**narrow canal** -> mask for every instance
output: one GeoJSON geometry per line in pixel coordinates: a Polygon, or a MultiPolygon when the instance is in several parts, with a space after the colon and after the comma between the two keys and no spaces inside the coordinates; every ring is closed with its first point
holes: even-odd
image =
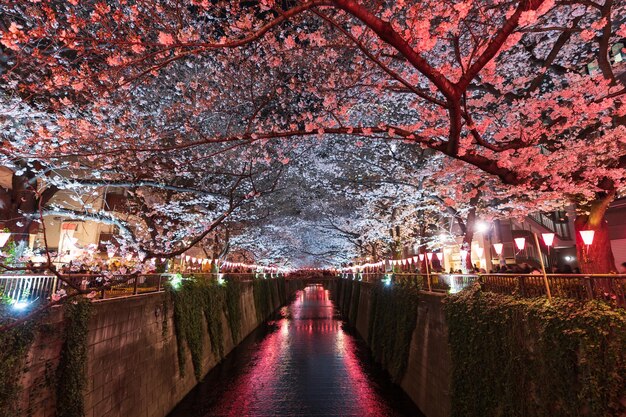
{"type": "Polygon", "coordinates": [[[390,383],[388,376],[373,364],[364,342],[347,330],[329,296],[329,292],[320,285],[312,285],[299,292],[295,300],[288,306],[283,308],[276,320],[269,321],[246,339],[191,392],[168,417],[253,416],[423,416],[397,385],[390,383]]]}

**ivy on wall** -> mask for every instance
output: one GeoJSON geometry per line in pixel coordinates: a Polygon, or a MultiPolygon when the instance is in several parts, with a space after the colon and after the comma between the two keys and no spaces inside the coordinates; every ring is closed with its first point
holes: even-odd
{"type": "Polygon", "coordinates": [[[372,286],[371,296],[374,301],[371,309],[369,343],[375,359],[388,371],[394,382],[399,382],[404,374],[408,361],[412,335],[417,323],[417,311],[419,296],[417,290],[399,285],[388,286],[380,283],[372,286]]]}
{"type": "Polygon", "coordinates": [[[224,297],[222,288],[214,283],[210,283],[203,279],[189,278],[181,281],[180,285],[175,289],[171,286],[167,287],[168,295],[172,301],[175,332],[177,340],[179,371],[184,377],[186,361],[186,348],[190,352],[195,376],[198,381],[202,376],[202,356],[204,351],[203,336],[205,329],[205,321],[211,344],[211,349],[220,359],[223,355],[223,343],[222,314],[224,303],[224,297]]]}
{"type": "Polygon", "coordinates": [[[84,393],[87,381],[86,377],[88,324],[91,311],[91,303],[87,299],[78,298],[76,302],[65,304],[65,326],[64,335],[65,339],[61,350],[59,363],[56,372],[56,387],[57,417],[85,417],[84,400],[84,393]]]}
{"type": "Polygon", "coordinates": [[[242,311],[241,307],[242,297],[242,283],[234,281],[228,281],[226,288],[226,295],[225,297],[227,310],[227,314],[232,337],[234,343],[236,343],[240,340],[242,325],[242,311]]]}
{"type": "Polygon", "coordinates": [[[34,339],[35,327],[33,323],[29,322],[9,330],[0,333],[0,417],[14,417],[22,414],[18,404],[18,397],[21,390],[20,379],[23,369],[27,353],[34,339]]]}
{"type": "Polygon", "coordinates": [[[337,282],[337,299],[343,315],[354,325],[357,321],[361,289],[362,285],[371,285],[368,324],[369,332],[369,345],[375,360],[387,370],[395,382],[399,382],[404,374],[408,362],[411,340],[417,321],[417,309],[419,297],[417,289],[413,286],[375,284],[371,284],[350,280],[342,279],[337,282]]]}
{"type": "Polygon", "coordinates": [[[600,302],[578,303],[567,300],[554,299],[550,306],[544,299],[522,299],[509,296],[481,292],[478,287],[467,291],[448,297],[445,308],[447,319],[453,366],[452,385],[452,415],[465,417],[516,416],[534,417],[587,416],[592,417],[621,416],[626,410],[626,311],[612,309],[600,302]]]}
{"type": "Polygon", "coordinates": [[[348,320],[352,325],[356,325],[359,305],[361,285],[357,284],[353,286],[350,307],[348,315],[348,320]]]}
{"type": "MultiPolygon", "coordinates": [[[[203,374],[202,359],[204,350],[203,341],[203,335],[205,331],[205,322],[211,345],[212,351],[220,360],[224,355],[223,317],[226,316],[234,344],[241,338],[242,316],[241,301],[244,284],[228,280],[224,286],[198,278],[188,278],[183,280],[177,288],[167,287],[168,296],[173,304],[173,312],[175,332],[177,340],[179,370],[183,377],[186,363],[186,351],[190,352],[195,376],[199,381],[203,374]]],[[[253,282],[254,301],[259,321],[263,320],[273,311],[276,299],[279,295],[276,290],[277,285],[285,286],[283,277],[278,279],[258,279],[253,282]]]]}
{"type": "Polygon", "coordinates": [[[270,315],[273,310],[272,290],[275,280],[271,279],[255,279],[253,282],[253,290],[256,314],[259,321],[265,320],[270,315]]]}

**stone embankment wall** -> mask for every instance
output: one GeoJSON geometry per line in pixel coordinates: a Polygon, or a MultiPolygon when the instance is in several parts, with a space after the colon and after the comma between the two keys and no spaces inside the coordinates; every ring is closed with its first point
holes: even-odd
{"type": "Polygon", "coordinates": [[[427,417],[465,416],[470,417],[535,417],[550,416],[573,417],[626,417],[626,311],[618,307],[615,299],[582,303],[567,299],[554,298],[550,303],[544,298],[525,299],[521,297],[486,292],[475,286],[451,296],[420,291],[409,284],[372,284],[343,279],[335,283],[334,297],[342,313],[368,344],[376,361],[384,367],[427,417]]]}
{"type": "MultiPolygon", "coordinates": [[[[139,296],[98,301],[94,302],[88,324],[86,376],[87,380],[84,398],[86,417],[165,417],[174,407],[197,383],[189,350],[185,350],[185,369],[181,371],[178,364],[178,346],[172,307],[166,293],[153,293],[139,296]]],[[[25,362],[25,370],[21,380],[22,389],[19,404],[22,416],[53,417],[57,415],[55,392],[55,371],[59,362],[61,348],[63,344],[64,314],[60,307],[52,310],[39,329],[25,362]]],[[[225,311],[222,318],[224,355],[228,353],[267,318],[257,313],[255,306],[255,296],[252,283],[243,283],[240,299],[241,314],[239,340],[233,340],[225,311]]],[[[273,280],[269,301],[273,312],[280,307],[280,303],[302,286],[300,282],[290,281],[283,287],[279,286],[277,280],[273,280]],[[281,288],[286,293],[276,297],[281,288]]],[[[207,326],[204,326],[202,364],[202,375],[208,373],[221,359],[211,349],[207,326]]]]}
{"type": "MultiPolygon", "coordinates": [[[[408,357],[405,362],[404,372],[397,382],[427,417],[449,417],[451,413],[450,388],[451,380],[451,362],[445,314],[442,307],[443,294],[420,292],[414,314],[417,318],[410,340],[410,347],[408,357]]],[[[363,339],[372,346],[372,329],[373,311],[381,315],[380,308],[374,311],[376,300],[373,284],[342,280],[334,287],[335,299],[340,309],[363,339]]]]}

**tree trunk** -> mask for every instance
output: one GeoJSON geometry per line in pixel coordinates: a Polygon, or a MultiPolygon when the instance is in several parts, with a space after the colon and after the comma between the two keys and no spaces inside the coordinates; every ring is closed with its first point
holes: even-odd
{"type": "Polygon", "coordinates": [[[473,266],[471,258],[471,251],[474,232],[472,228],[468,228],[463,236],[463,242],[460,249],[467,251],[465,257],[461,257],[461,269],[463,273],[468,273],[473,270],[473,266]]]}
{"type": "Polygon", "coordinates": [[[588,209],[589,213],[576,215],[575,224],[575,233],[578,261],[582,273],[587,274],[599,274],[616,272],[615,261],[610,242],[608,230],[608,225],[605,216],[607,208],[614,198],[616,192],[611,192],[597,197],[588,209]],[[585,245],[580,234],[584,230],[592,230],[595,232],[593,242],[590,246],[585,245]]]}
{"type": "Polygon", "coordinates": [[[469,273],[471,268],[473,273],[473,265],[471,259],[472,242],[473,240],[475,223],[476,217],[474,207],[469,212],[467,217],[464,223],[464,228],[460,229],[464,232],[463,235],[463,242],[460,248],[467,251],[465,259],[461,259],[461,269],[463,273],[469,273]]]}

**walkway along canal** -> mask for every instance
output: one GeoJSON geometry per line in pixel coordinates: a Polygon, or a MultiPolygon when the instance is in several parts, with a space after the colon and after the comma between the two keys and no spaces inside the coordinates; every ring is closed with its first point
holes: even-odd
{"type": "Polygon", "coordinates": [[[375,366],[363,341],[344,328],[337,309],[329,297],[329,291],[320,284],[307,286],[289,306],[282,308],[278,317],[268,322],[244,341],[193,390],[169,416],[174,417],[253,416],[422,416],[420,412],[398,386],[392,384],[385,372],[375,366]]]}

